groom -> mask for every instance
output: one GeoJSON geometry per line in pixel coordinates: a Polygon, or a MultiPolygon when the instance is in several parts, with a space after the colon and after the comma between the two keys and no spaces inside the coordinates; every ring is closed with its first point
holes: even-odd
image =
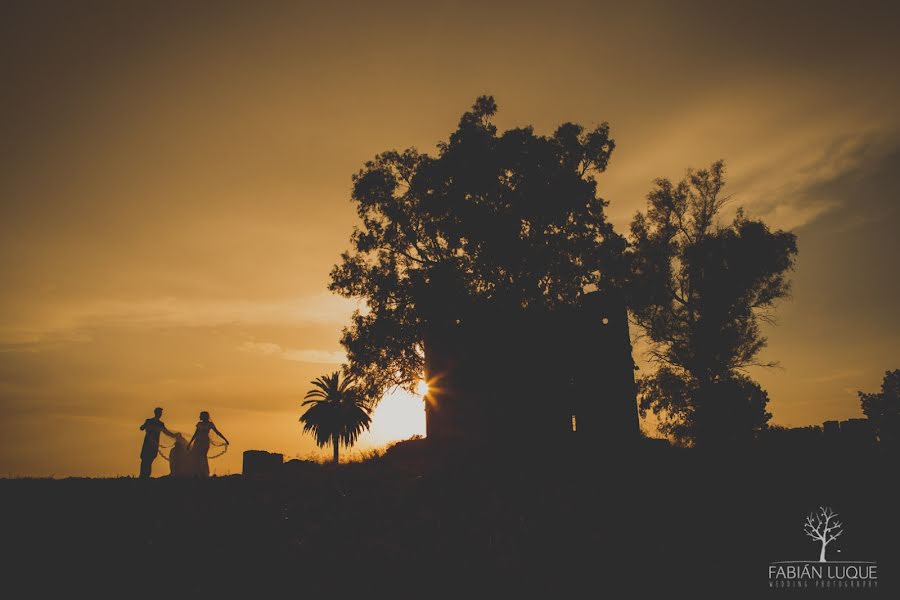
{"type": "Polygon", "coordinates": [[[140,478],[150,478],[152,464],[158,453],[160,432],[164,433],[174,439],[176,435],[169,431],[161,420],[163,409],[159,407],[154,409],[154,417],[145,420],[144,424],[140,425],[140,430],[145,431],[145,435],[140,456],[141,460],[140,474],[140,478]]]}

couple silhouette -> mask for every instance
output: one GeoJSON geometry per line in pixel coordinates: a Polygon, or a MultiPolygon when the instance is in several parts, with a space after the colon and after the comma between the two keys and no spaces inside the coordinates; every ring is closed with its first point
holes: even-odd
{"type": "Polygon", "coordinates": [[[205,478],[209,476],[208,452],[211,443],[210,432],[214,432],[228,445],[228,441],[211,420],[208,411],[201,411],[194,434],[189,442],[181,433],[172,433],[161,420],[163,409],[157,406],[154,410],[154,417],[146,419],[140,428],[145,434],[141,454],[140,478],[147,478],[151,477],[152,463],[160,453],[160,435],[165,434],[175,440],[168,459],[170,463],[170,475],[177,477],[196,477],[205,478]]]}

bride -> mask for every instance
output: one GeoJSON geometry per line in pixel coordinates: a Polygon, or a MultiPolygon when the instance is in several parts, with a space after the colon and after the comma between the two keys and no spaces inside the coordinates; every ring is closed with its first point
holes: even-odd
{"type": "Polygon", "coordinates": [[[204,478],[209,477],[208,451],[210,446],[210,431],[214,432],[223,440],[225,444],[229,443],[226,437],[218,430],[210,419],[210,414],[206,411],[202,411],[199,416],[199,421],[196,426],[196,429],[187,447],[194,476],[204,478]]]}

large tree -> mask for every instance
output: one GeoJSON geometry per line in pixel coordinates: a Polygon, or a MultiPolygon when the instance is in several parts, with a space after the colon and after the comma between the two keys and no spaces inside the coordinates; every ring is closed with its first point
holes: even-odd
{"type": "Polygon", "coordinates": [[[763,222],[747,218],[740,209],[731,223],[721,223],[720,211],[729,199],[722,193],[725,182],[725,166],[720,160],[707,169],[688,172],[685,178],[676,184],[667,179],[657,179],[645,212],[636,214],[631,226],[631,306],[636,322],[644,329],[651,345],[650,356],[659,368],[639,381],[640,412],[644,415],[650,410],[660,417],[660,431],[686,444],[713,445],[746,441],[772,417],[766,410],[767,394],[744,373],[748,367],[762,365],[758,357],[767,342],[760,329],[760,321],[772,322],[774,304],[790,292],[788,276],[797,255],[796,237],[790,232],[772,231],[763,222]]]}
{"type": "Polygon", "coordinates": [[[413,390],[423,372],[423,299],[437,287],[470,301],[498,301],[522,310],[570,305],[604,278],[604,284],[622,280],[625,240],[614,232],[604,215],[605,201],[598,197],[595,175],[605,170],[615,145],[605,123],[589,131],[572,123],[563,124],[550,136],[537,136],[530,127],[512,129],[500,135],[491,120],[498,109],[492,97],[483,96],[463,115],[457,128],[432,156],[413,149],[384,152],[368,162],[353,178],[352,197],[362,224],[353,231],[350,249],[331,273],[330,289],[344,296],[365,299],[365,308],[357,312],[341,338],[350,360],[350,371],[364,383],[369,396],[377,399],[387,386],[400,385],[413,390]]]}

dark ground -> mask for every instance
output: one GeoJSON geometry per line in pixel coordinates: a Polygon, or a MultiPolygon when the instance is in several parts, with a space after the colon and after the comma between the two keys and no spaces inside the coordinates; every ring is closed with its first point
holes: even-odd
{"type": "Polygon", "coordinates": [[[721,597],[804,596],[802,589],[769,590],[768,563],[775,561],[818,558],[819,544],[803,535],[804,517],[821,505],[834,507],[846,527],[843,536],[829,547],[829,559],[878,561],[878,590],[835,589],[816,592],[829,597],[900,597],[900,496],[896,464],[879,453],[758,454],[751,457],[707,456],[691,451],[644,447],[632,452],[576,452],[513,458],[441,459],[420,455],[421,447],[406,446],[370,462],[339,466],[302,465],[280,480],[250,480],[237,476],[206,480],[132,479],[1,480],[4,589],[27,591],[29,597],[53,597],[57,594],[182,597],[197,592],[228,597],[306,597],[323,592],[334,598],[414,593],[428,597],[454,593],[469,596],[586,597],[721,597]]]}

